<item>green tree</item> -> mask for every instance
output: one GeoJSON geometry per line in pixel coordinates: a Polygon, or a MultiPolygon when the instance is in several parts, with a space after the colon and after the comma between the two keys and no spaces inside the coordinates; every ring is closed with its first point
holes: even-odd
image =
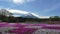
{"type": "Polygon", "coordinates": [[[52,16],[51,15],[50,20],[55,21],[60,21],[60,17],[58,16],[52,16]]]}
{"type": "MultiPolygon", "coordinates": [[[[9,16],[10,18],[13,14],[8,11],[5,9],[1,9],[0,12],[0,20],[4,21],[4,22],[9,20],[9,16]]],[[[11,18],[11,20],[12,20],[12,19],[11,18]]]]}

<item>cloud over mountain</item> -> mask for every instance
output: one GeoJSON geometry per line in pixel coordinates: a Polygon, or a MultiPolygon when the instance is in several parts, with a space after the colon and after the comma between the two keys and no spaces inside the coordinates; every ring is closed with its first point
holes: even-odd
{"type": "Polygon", "coordinates": [[[26,11],[16,10],[10,9],[6,9],[10,12],[14,14],[13,15],[17,17],[18,16],[29,17],[34,17],[39,18],[39,15],[35,14],[36,13],[31,13],[26,11]]]}
{"type": "Polygon", "coordinates": [[[32,2],[36,0],[12,0],[13,3],[17,4],[21,4],[29,2],[32,2]]]}

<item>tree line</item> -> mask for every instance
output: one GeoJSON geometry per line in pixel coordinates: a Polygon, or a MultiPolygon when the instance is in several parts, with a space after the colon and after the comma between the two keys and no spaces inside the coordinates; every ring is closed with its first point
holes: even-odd
{"type": "Polygon", "coordinates": [[[0,14],[0,21],[5,22],[39,22],[52,21],[60,21],[60,17],[58,16],[50,16],[50,18],[41,18],[43,19],[39,18],[29,18],[17,17],[12,16],[13,14],[8,11],[4,9],[0,10],[2,11],[2,14],[0,14]],[[9,15],[7,14],[5,13],[9,13],[9,15]]]}
{"type": "Polygon", "coordinates": [[[9,17],[2,15],[0,15],[0,20],[3,22],[40,22],[51,21],[60,21],[60,17],[58,16],[56,16],[48,18],[41,18],[43,19],[39,18],[25,18],[19,17],[9,16],[9,17]]]}

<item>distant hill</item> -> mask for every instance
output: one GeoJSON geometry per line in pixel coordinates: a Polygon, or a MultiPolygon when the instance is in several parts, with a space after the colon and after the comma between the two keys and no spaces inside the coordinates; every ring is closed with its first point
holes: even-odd
{"type": "Polygon", "coordinates": [[[9,10],[4,9],[0,9],[0,15],[11,16],[13,14],[8,11],[9,10]]]}

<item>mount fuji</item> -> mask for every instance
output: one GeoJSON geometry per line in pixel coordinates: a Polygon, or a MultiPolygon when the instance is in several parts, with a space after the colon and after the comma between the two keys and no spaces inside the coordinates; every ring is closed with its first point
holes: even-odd
{"type": "Polygon", "coordinates": [[[24,14],[18,13],[14,13],[14,16],[17,17],[29,18],[40,18],[36,16],[31,13],[24,14]],[[15,14],[16,14],[16,15],[15,16],[15,14]]]}
{"type": "Polygon", "coordinates": [[[14,10],[7,10],[12,13],[13,13],[14,18],[15,17],[19,17],[28,18],[39,18],[39,16],[34,13],[26,12],[26,11],[14,10]]]}

